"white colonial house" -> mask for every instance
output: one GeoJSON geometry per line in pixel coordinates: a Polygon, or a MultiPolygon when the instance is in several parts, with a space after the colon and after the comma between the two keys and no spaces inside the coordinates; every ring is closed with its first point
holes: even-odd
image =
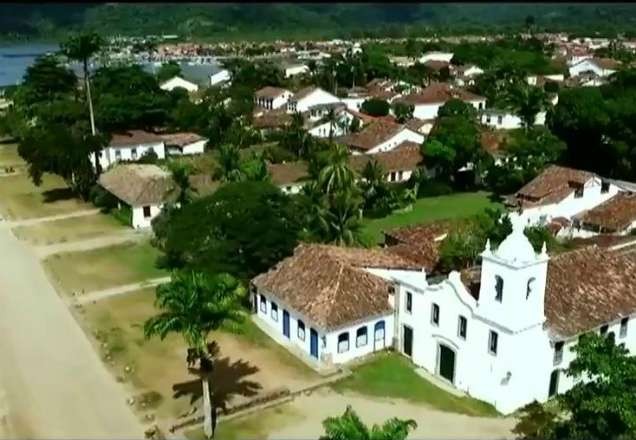
{"type": "Polygon", "coordinates": [[[384,119],[378,118],[363,127],[359,132],[349,134],[339,139],[340,143],[347,145],[352,154],[373,154],[390,151],[397,148],[405,142],[411,142],[420,145],[424,142],[425,136],[420,133],[409,128],[405,125],[398,124],[384,119]]]}
{"type": "MultiPolygon", "coordinates": [[[[165,144],[163,138],[159,135],[141,130],[130,130],[126,132],[113,134],[110,142],[108,146],[102,150],[100,158],[100,163],[102,170],[106,170],[112,165],[121,161],[134,161],[153,150],[159,159],[165,159],[165,144]]],[[[93,154],[91,156],[91,161],[94,167],[96,166],[93,154]]]]}
{"type": "Polygon", "coordinates": [[[526,80],[529,85],[536,86],[541,85],[547,81],[550,81],[558,83],[564,82],[565,78],[563,74],[551,74],[549,75],[531,75],[526,78],[526,80]]]}
{"type": "Polygon", "coordinates": [[[131,226],[136,229],[151,228],[151,222],[160,212],[165,203],[177,200],[179,190],[171,175],[157,166],[148,164],[124,164],[116,166],[100,175],[98,182],[100,186],[113,195],[118,199],[118,210],[125,206],[130,212],[131,226]]]}
{"type": "Polygon", "coordinates": [[[569,67],[569,71],[570,77],[576,77],[585,73],[592,73],[599,77],[607,77],[616,71],[620,65],[617,61],[607,58],[586,58],[569,67]]]}
{"type": "Polygon", "coordinates": [[[298,112],[303,113],[309,111],[313,107],[319,105],[332,104],[341,103],[341,99],[325,91],[320,88],[311,86],[300,90],[290,98],[287,104],[287,112],[290,113],[298,112]]]}
{"type": "Polygon", "coordinates": [[[431,51],[422,55],[418,60],[419,64],[424,64],[429,61],[436,61],[441,62],[450,63],[454,55],[453,53],[433,51],[431,51]]]}
{"type": "Polygon", "coordinates": [[[343,364],[390,346],[422,368],[469,395],[493,404],[501,413],[508,414],[535,400],[542,402],[572,386],[572,380],[563,373],[573,358],[572,348],[584,332],[599,332],[624,344],[632,353],[636,348],[636,334],[631,323],[636,312],[636,261],[628,256],[591,247],[549,257],[544,246],[537,254],[524,234],[522,222],[514,222],[512,233],[494,250],[488,242],[482,254],[482,265],[467,271],[430,277],[424,268],[386,248],[379,251],[320,245],[302,245],[269,271],[254,278],[251,285],[254,321],[277,341],[314,367],[343,364]]]}
{"type": "Polygon", "coordinates": [[[165,147],[167,151],[168,155],[186,155],[203,154],[205,150],[205,146],[208,140],[208,139],[195,133],[187,132],[180,132],[178,133],[162,134],[161,137],[164,141],[165,147]]]}
{"type": "Polygon", "coordinates": [[[288,65],[284,66],[284,70],[285,78],[290,78],[290,77],[302,74],[306,74],[310,72],[310,70],[308,66],[304,64],[290,64],[292,65],[288,65]]]}
{"type": "Polygon", "coordinates": [[[449,99],[459,99],[472,105],[476,110],[483,110],[486,106],[486,98],[474,94],[465,90],[446,83],[433,83],[419,93],[413,93],[396,99],[395,101],[410,105],[414,107],[413,117],[417,119],[428,120],[436,118],[440,107],[442,107],[449,99]]]}
{"type": "Polygon", "coordinates": [[[210,86],[215,86],[223,84],[229,82],[231,79],[231,75],[230,71],[226,69],[223,69],[218,72],[210,76],[210,86]]]}
{"type": "Polygon", "coordinates": [[[186,80],[178,76],[176,76],[164,82],[160,86],[160,88],[167,91],[171,91],[177,88],[185,89],[188,92],[194,92],[198,90],[199,86],[192,82],[186,80]]]}
{"type": "MultiPolygon", "coordinates": [[[[480,119],[481,123],[489,127],[497,129],[515,129],[523,127],[523,123],[520,117],[508,111],[489,109],[481,112],[480,119]]],[[[546,115],[546,111],[540,111],[535,117],[534,125],[538,125],[542,126],[545,125],[546,115]]]]}
{"type": "Polygon", "coordinates": [[[275,87],[267,86],[256,91],[255,94],[254,101],[255,105],[264,109],[272,110],[281,108],[286,106],[293,93],[286,89],[275,87]]]}
{"type": "Polygon", "coordinates": [[[569,224],[577,215],[594,208],[614,197],[622,189],[616,184],[593,173],[589,172],[555,165],[551,165],[535,178],[519,190],[508,201],[511,210],[510,214],[511,218],[521,218],[525,225],[548,224],[554,221],[569,224]]]}

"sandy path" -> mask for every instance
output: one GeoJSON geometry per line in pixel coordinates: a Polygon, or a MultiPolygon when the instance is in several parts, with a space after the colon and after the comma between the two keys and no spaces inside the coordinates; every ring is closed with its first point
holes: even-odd
{"type": "Polygon", "coordinates": [[[124,230],[119,233],[105,235],[94,238],[82,240],[78,240],[67,242],[41,246],[36,246],[34,249],[38,256],[43,259],[50,255],[59,253],[70,252],[76,252],[85,251],[117,245],[132,241],[139,241],[149,238],[149,233],[131,229],[124,230]]]}
{"type": "Polygon", "coordinates": [[[158,285],[170,282],[171,278],[170,276],[165,276],[144,281],[106,289],[97,291],[89,292],[75,299],[78,304],[84,304],[109,298],[113,296],[134,292],[145,288],[158,286],[158,285]]]}
{"type": "Polygon", "coordinates": [[[29,226],[41,223],[52,221],[61,220],[78,217],[86,216],[95,215],[101,212],[99,209],[89,209],[85,210],[77,211],[74,212],[44,217],[39,217],[27,219],[5,221],[4,224],[7,227],[12,228],[20,226],[29,226]]]}
{"type": "Polygon", "coordinates": [[[376,423],[380,424],[392,417],[404,419],[414,419],[418,425],[417,429],[410,434],[409,439],[423,440],[427,439],[444,440],[478,440],[487,439],[492,440],[514,438],[510,431],[515,426],[515,420],[511,418],[498,418],[474,417],[458,414],[438,411],[402,400],[380,399],[363,396],[352,393],[340,394],[325,388],[318,390],[307,396],[298,397],[292,403],[279,407],[286,413],[294,414],[293,417],[277,420],[277,426],[268,426],[268,439],[285,440],[315,438],[323,434],[322,422],[325,418],[343,414],[349,403],[367,425],[376,423]]]}
{"type": "Polygon", "coordinates": [[[6,394],[6,406],[8,410],[8,421],[16,438],[66,438],[103,439],[143,438],[143,428],[125,403],[126,395],[122,386],[116,383],[94,351],[90,343],[61,299],[50,284],[36,256],[7,229],[0,227],[0,258],[3,270],[0,279],[0,386],[6,394]]]}

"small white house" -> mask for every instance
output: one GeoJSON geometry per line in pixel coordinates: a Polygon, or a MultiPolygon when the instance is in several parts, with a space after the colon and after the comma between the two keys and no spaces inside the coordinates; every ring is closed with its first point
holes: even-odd
{"type": "Polygon", "coordinates": [[[563,218],[571,220],[577,215],[601,204],[616,195],[621,190],[617,185],[590,172],[563,167],[555,165],[551,165],[535,178],[515,193],[509,205],[514,209],[510,214],[511,218],[521,218],[526,225],[549,224],[554,219],[563,218]]]}
{"type": "Polygon", "coordinates": [[[311,107],[323,104],[333,104],[342,102],[339,98],[317,87],[313,87],[308,87],[301,90],[292,96],[287,104],[287,111],[290,113],[299,112],[303,113],[309,111],[311,107]]]}
{"type": "MultiPolygon", "coordinates": [[[[133,161],[137,160],[150,151],[154,151],[159,159],[165,159],[165,146],[164,141],[159,135],[141,130],[130,130],[126,132],[113,134],[109,145],[101,151],[100,162],[102,170],[106,170],[112,165],[121,161],[133,161]]],[[[94,167],[96,166],[94,159],[94,155],[91,154],[91,161],[94,167]]]]}
{"type": "Polygon", "coordinates": [[[528,85],[536,86],[547,81],[551,81],[559,83],[564,82],[565,78],[563,74],[553,74],[549,75],[531,75],[526,78],[528,85]]]}
{"type": "Polygon", "coordinates": [[[210,86],[216,86],[230,81],[231,79],[231,74],[229,70],[225,69],[224,69],[210,76],[210,86]]]}
{"type": "Polygon", "coordinates": [[[192,82],[186,80],[178,76],[176,76],[161,84],[160,88],[164,90],[171,91],[177,88],[183,89],[190,93],[198,90],[199,86],[192,82]]]}
{"type": "Polygon", "coordinates": [[[304,64],[296,64],[292,65],[289,65],[284,67],[285,78],[289,78],[298,75],[302,74],[306,74],[310,72],[310,70],[308,66],[304,64]]]}
{"type": "MultiPolygon", "coordinates": [[[[512,113],[505,111],[499,111],[494,109],[490,109],[482,112],[480,119],[481,123],[489,127],[497,129],[515,129],[523,127],[523,123],[520,117],[512,113]]],[[[534,125],[545,126],[546,113],[545,111],[540,111],[535,117],[534,125]]]]}
{"type": "Polygon", "coordinates": [[[160,212],[165,203],[175,201],[178,195],[178,188],[172,178],[171,174],[154,165],[144,164],[121,164],[101,174],[98,182],[104,189],[114,195],[119,201],[118,208],[122,208],[122,204],[128,207],[131,212],[131,226],[136,229],[151,228],[151,222],[160,212]]]}
{"type": "Polygon", "coordinates": [[[195,133],[187,132],[182,132],[178,133],[164,134],[160,136],[164,140],[165,146],[169,155],[186,155],[203,154],[205,150],[205,146],[208,140],[208,139],[195,133]]]}
{"type": "Polygon", "coordinates": [[[428,120],[436,118],[439,110],[445,103],[451,99],[459,99],[470,104],[477,110],[483,110],[486,106],[486,98],[474,94],[465,90],[446,83],[433,83],[419,93],[413,93],[396,99],[396,102],[400,102],[414,106],[413,117],[417,119],[428,120]]]}
{"type": "Polygon", "coordinates": [[[592,73],[599,77],[606,77],[617,71],[620,65],[617,61],[607,58],[587,58],[569,67],[569,71],[570,77],[576,77],[584,73],[592,73]]]}
{"type": "Polygon", "coordinates": [[[403,125],[379,119],[366,125],[358,132],[350,134],[339,139],[340,142],[348,146],[352,154],[374,154],[389,151],[395,149],[404,142],[411,142],[419,145],[424,142],[425,136],[403,125]]]}
{"type": "Polygon", "coordinates": [[[275,87],[267,86],[255,92],[254,102],[256,106],[266,109],[271,110],[280,108],[286,105],[293,94],[292,92],[286,89],[275,87]]]}
{"type": "Polygon", "coordinates": [[[418,59],[419,64],[423,64],[429,61],[438,61],[443,62],[450,63],[454,55],[453,53],[432,51],[424,54],[418,59]]]}

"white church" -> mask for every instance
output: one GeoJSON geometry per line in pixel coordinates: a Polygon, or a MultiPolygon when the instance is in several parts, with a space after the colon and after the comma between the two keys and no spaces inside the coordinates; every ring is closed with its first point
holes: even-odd
{"type": "Polygon", "coordinates": [[[480,267],[429,279],[424,268],[386,249],[375,250],[304,244],[297,247],[292,255],[251,281],[254,320],[276,340],[283,343],[292,353],[321,365],[338,365],[390,347],[469,395],[492,404],[506,415],[536,399],[541,403],[573,386],[572,379],[563,374],[573,356],[572,348],[584,332],[599,332],[613,338],[633,352],[636,348],[636,331],[630,322],[636,310],[636,257],[590,247],[550,256],[544,247],[539,253],[535,251],[523,232],[524,222],[517,219],[513,224],[513,232],[494,250],[486,243],[480,267]]]}

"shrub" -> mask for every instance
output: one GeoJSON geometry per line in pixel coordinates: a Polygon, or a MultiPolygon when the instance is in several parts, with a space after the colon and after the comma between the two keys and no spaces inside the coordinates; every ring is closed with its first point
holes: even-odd
{"type": "Polygon", "coordinates": [[[379,117],[388,115],[390,109],[390,105],[387,101],[380,99],[372,98],[363,102],[360,108],[362,112],[371,116],[379,117]]]}
{"type": "Polygon", "coordinates": [[[108,212],[117,207],[118,203],[118,199],[112,194],[96,183],[90,190],[89,195],[89,199],[96,207],[101,208],[102,212],[108,212]]]}

